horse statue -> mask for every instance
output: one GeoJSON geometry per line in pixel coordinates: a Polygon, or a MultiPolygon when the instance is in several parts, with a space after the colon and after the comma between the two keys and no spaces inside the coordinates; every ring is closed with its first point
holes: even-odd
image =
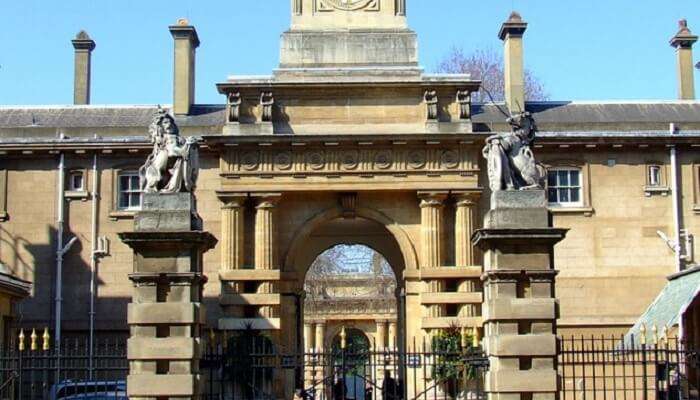
{"type": "Polygon", "coordinates": [[[198,145],[195,137],[190,137],[185,139],[179,135],[179,129],[173,117],[164,110],[159,108],[149,128],[149,134],[153,150],[139,171],[142,192],[148,193],[165,193],[194,192],[199,171],[198,145]]]}
{"type": "Polygon", "coordinates": [[[482,152],[487,161],[490,187],[493,192],[505,190],[517,190],[540,189],[544,187],[544,181],[546,174],[544,167],[536,162],[531,146],[535,139],[537,127],[533,118],[529,112],[524,112],[506,119],[511,126],[511,132],[503,134],[492,135],[486,139],[486,145],[482,152]]]}

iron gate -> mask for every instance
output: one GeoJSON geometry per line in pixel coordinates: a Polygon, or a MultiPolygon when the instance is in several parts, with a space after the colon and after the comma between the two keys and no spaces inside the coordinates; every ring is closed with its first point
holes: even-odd
{"type": "Polygon", "coordinates": [[[488,368],[488,361],[480,349],[466,347],[450,351],[438,350],[417,346],[407,351],[374,348],[363,351],[345,349],[299,353],[290,353],[277,350],[266,341],[253,345],[250,352],[231,351],[224,346],[209,346],[201,362],[206,399],[268,399],[291,398],[309,400],[400,400],[404,399],[419,400],[455,399],[474,400],[485,399],[483,384],[484,373],[488,368]]]}

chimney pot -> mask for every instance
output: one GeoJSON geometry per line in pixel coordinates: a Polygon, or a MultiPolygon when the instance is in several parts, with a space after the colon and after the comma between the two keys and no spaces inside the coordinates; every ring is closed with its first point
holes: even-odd
{"type": "Polygon", "coordinates": [[[75,52],[74,61],[74,104],[79,105],[83,105],[90,104],[91,88],[91,55],[96,46],[95,42],[90,37],[86,31],[81,30],[72,41],[75,52]]]}

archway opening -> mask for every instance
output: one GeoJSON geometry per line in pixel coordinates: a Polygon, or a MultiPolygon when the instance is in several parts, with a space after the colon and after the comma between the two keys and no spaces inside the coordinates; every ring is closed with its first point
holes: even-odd
{"type": "Polygon", "coordinates": [[[367,351],[396,343],[396,331],[398,317],[397,280],[394,271],[386,258],[382,254],[371,247],[363,244],[337,244],[321,252],[312,263],[305,276],[304,285],[305,294],[303,310],[305,326],[314,326],[314,332],[306,332],[307,348],[313,348],[319,351],[337,351],[340,332],[345,331],[348,350],[354,352],[367,351]],[[360,333],[357,335],[347,336],[348,332],[360,333]]]}

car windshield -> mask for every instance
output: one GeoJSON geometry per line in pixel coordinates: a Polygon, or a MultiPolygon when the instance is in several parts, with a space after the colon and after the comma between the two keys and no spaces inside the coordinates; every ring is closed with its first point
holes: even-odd
{"type": "Polygon", "coordinates": [[[76,399],[78,398],[87,400],[116,399],[125,399],[125,384],[114,382],[90,382],[92,383],[69,384],[62,387],[56,392],[55,400],[64,399],[76,399]]]}

